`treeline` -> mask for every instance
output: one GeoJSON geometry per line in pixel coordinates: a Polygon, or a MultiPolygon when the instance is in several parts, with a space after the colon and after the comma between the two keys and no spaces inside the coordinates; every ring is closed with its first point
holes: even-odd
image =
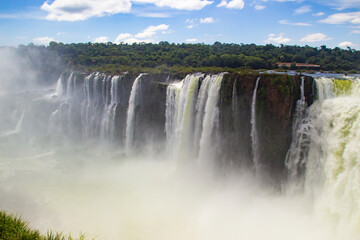
{"type": "Polygon", "coordinates": [[[320,65],[320,70],[344,72],[345,71],[356,72],[360,71],[360,51],[349,48],[345,49],[336,48],[332,49],[322,46],[320,48],[282,45],[278,47],[270,44],[260,46],[253,44],[228,44],[217,42],[211,45],[203,44],[171,44],[167,42],[151,43],[115,44],[110,42],[106,43],[76,43],[68,44],[51,42],[47,48],[61,56],[67,66],[77,70],[90,71],[100,71],[112,73],[116,73],[120,71],[139,69],[157,69],[160,71],[166,71],[170,69],[180,71],[185,68],[197,69],[278,69],[277,62],[307,63],[320,65]]]}

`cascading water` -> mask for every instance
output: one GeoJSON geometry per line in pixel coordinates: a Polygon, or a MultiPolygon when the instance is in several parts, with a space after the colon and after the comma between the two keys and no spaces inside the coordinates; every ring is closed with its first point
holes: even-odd
{"type": "Polygon", "coordinates": [[[170,84],[167,89],[166,112],[166,127],[167,141],[178,148],[177,152],[187,152],[194,156],[198,153],[199,164],[203,165],[207,164],[212,165],[210,162],[216,155],[216,138],[219,121],[219,111],[217,106],[219,98],[219,93],[223,74],[208,76],[201,80],[203,75],[189,75],[181,82],[170,84]]]}
{"type": "Polygon", "coordinates": [[[258,86],[260,79],[260,77],[258,77],[256,81],[253,93],[251,107],[251,141],[253,162],[254,164],[256,174],[257,172],[258,174],[260,170],[259,155],[259,147],[257,130],[256,121],[256,106],[257,94],[258,86]]]}
{"type": "Polygon", "coordinates": [[[197,148],[198,150],[200,141],[202,130],[203,132],[203,124],[205,112],[205,107],[207,102],[209,89],[211,84],[214,80],[216,77],[216,75],[211,76],[207,75],[202,81],[199,92],[196,105],[196,111],[194,139],[194,146],[196,150],[197,148]]]}
{"type": "MultiPolygon", "coordinates": [[[[308,115],[307,105],[304,92],[305,92],[304,85],[304,77],[301,78],[300,93],[300,99],[297,101],[294,116],[292,131],[292,141],[288,152],[286,158],[285,163],[289,173],[288,179],[291,183],[293,187],[295,185],[295,181],[299,180],[300,185],[302,184],[302,180],[297,179],[300,178],[304,175],[304,168],[307,160],[310,142],[310,129],[311,127],[309,122],[308,115]]],[[[302,188],[301,185],[297,187],[302,188]]]]}
{"type": "Polygon", "coordinates": [[[120,87],[123,76],[115,76],[111,77],[104,74],[94,73],[87,75],[82,81],[81,76],[78,76],[72,71],[68,77],[64,74],[58,79],[55,95],[60,102],[59,106],[51,115],[49,121],[49,134],[55,136],[66,134],[75,138],[81,138],[83,142],[87,142],[91,140],[99,139],[103,141],[111,143],[115,141],[115,120],[117,108],[121,101],[120,95],[120,87]]]}
{"type": "Polygon", "coordinates": [[[219,110],[218,108],[219,94],[223,77],[223,74],[213,76],[211,79],[204,111],[204,117],[202,123],[202,132],[200,140],[199,156],[199,160],[200,166],[210,166],[211,170],[214,166],[214,160],[218,157],[216,153],[217,148],[220,140],[218,139],[219,119],[219,110]]]}
{"type": "Polygon", "coordinates": [[[194,74],[196,75],[188,75],[183,79],[181,83],[174,83],[169,85],[167,89],[166,131],[166,135],[170,137],[169,141],[174,144],[175,153],[177,154],[180,152],[187,154],[192,155],[193,150],[192,146],[191,141],[193,135],[194,125],[194,117],[196,102],[196,98],[198,91],[199,82],[203,75],[194,74]]]}
{"type": "Polygon", "coordinates": [[[183,85],[183,81],[182,81],[170,84],[167,88],[166,99],[166,111],[165,115],[166,119],[165,128],[167,143],[167,148],[170,150],[174,143],[175,145],[176,130],[178,123],[177,124],[178,114],[178,107],[180,95],[181,90],[183,85]]]}
{"type": "Polygon", "coordinates": [[[120,83],[122,79],[122,76],[115,76],[111,78],[110,82],[111,83],[106,85],[107,86],[103,88],[105,98],[105,102],[106,104],[102,119],[101,126],[101,139],[104,141],[109,140],[110,142],[114,142],[116,137],[115,132],[116,132],[115,125],[116,127],[115,119],[116,115],[116,111],[120,102],[119,89],[120,83]],[[106,94],[106,92],[110,92],[110,95],[106,94]],[[110,89],[109,91],[108,87],[110,84],[110,89]]]}
{"type": "Polygon", "coordinates": [[[136,109],[139,103],[141,96],[140,88],[141,86],[141,79],[144,74],[140,74],[135,80],[132,86],[132,87],[130,95],[128,109],[127,113],[126,130],[126,140],[125,144],[126,150],[128,154],[130,153],[132,149],[134,132],[136,116],[136,109]]]}
{"type": "Polygon", "coordinates": [[[359,79],[340,80],[325,78],[316,79],[319,100],[311,106],[309,115],[313,128],[311,132],[311,140],[306,173],[306,183],[307,191],[313,191],[316,181],[319,185],[314,195],[316,196],[316,205],[318,210],[323,215],[334,219],[337,223],[337,229],[338,233],[348,239],[358,236],[360,228],[360,201],[359,197],[360,189],[360,156],[359,152],[360,146],[360,96],[359,87],[360,83],[359,79]]]}

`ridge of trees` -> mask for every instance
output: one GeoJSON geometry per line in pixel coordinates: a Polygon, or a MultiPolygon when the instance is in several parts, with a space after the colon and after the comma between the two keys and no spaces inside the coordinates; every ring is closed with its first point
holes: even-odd
{"type": "Polygon", "coordinates": [[[355,73],[360,71],[360,51],[351,48],[343,49],[337,47],[333,49],[328,48],[324,45],[318,48],[307,46],[289,46],[285,45],[275,46],[271,44],[264,45],[223,43],[217,42],[211,45],[201,43],[197,44],[178,44],[165,42],[151,43],[116,44],[111,42],[105,43],[74,43],[68,44],[51,42],[47,48],[61,56],[68,67],[79,70],[88,71],[99,71],[115,73],[121,70],[148,69],[158,69],[158,71],[179,70],[186,68],[195,69],[257,69],[278,69],[277,62],[306,63],[320,65],[320,70],[324,71],[351,72],[355,73]]]}

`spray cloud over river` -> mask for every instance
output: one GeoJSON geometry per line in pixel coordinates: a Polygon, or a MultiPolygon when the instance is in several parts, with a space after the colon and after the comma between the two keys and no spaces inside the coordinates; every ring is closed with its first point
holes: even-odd
{"type": "MultiPolygon", "coordinates": [[[[112,76],[96,73],[85,75],[65,72],[54,87],[20,91],[8,90],[0,96],[0,209],[19,214],[44,233],[49,229],[77,234],[81,232],[94,239],[185,239],[193,240],[228,239],[355,239],[360,230],[360,216],[358,187],[360,107],[358,89],[359,79],[339,80],[320,78],[316,80],[317,100],[307,108],[304,100],[304,80],[298,90],[300,95],[294,120],[293,139],[286,157],[286,174],[277,186],[270,177],[258,178],[252,157],[252,151],[261,149],[261,131],[256,131],[259,135],[256,148],[252,146],[253,127],[261,129],[261,110],[263,106],[255,100],[263,96],[264,79],[256,77],[252,83],[253,87],[249,93],[248,112],[257,111],[256,117],[247,116],[248,127],[236,125],[234,136],[239,139],[246,133],[243,139],[248,139],[248,152],[241,155],[232,156],[224,154],[224,130],[221,105],[224,93],[221,87],[226,80],[226,74],[211,75],[199,74],[188,75],[184,79],[162,80],[146,74],[134,76],[127,74],[112,76]]],[[[241,114],[241,110],[233,108],[242,104],[243,99],[232,94],[231,112],[241,114]]],[[[257,154],[256,163],[261,164],[262,172],[267,170],[264,154],[257,154]]],[[[232,86],[231,94],[240,93],[232,86]]],[[[233,119],[243,119],[240,115],[233,119]]]]}

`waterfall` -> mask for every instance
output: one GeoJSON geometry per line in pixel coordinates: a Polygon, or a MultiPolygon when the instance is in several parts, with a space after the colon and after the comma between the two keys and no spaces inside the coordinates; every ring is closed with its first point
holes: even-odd
{"type": "Polygon", "coordinates": [[[129,239],[141,236],[168,239],[288,239],[290,235],[296,239],[358,239],[360,230],[360,78],[333,79],[324,77],[315,79],[317,98],[310,106],[309,78],[301,78],[300,84],[293,84],[298,100],[289,90],[291,77],[278,75],[252,79],[253,75],[234,75],[191,73],[179,81],[160,74],[150,76],[127,74],[114,76],[98,73],[68,73],[60,76],[55,90],[49,89],[7,94],[0,96],[0,201],[2,210],[22,215],[43,232],[58,225],[62,231],[75,233],[84,230],[90,237],[97,236],[102,239],[129,239]],[[277,139],[287,139],[293,133],[288,153],[277,139]],[[254,171],[241,158],[249,161],[252,152],[254,171]],[[281,182],[291,191],[278,192],[281,182]],[[268,123],[264,122],[265,114],[274,114],[268,123]],[[277,176],[268,181],[266,170],[277,176]],[[267,93],[265,102],[261,95],[264,89],[267,93]],[[285,179],[281,179],[283,170],[288,171],[285,179]],[[284,119],[275,120],[279,111],[284,119]],[[258,165],[266,161],[266,169],[258,165]],[[169,149],[173,155],[162,154],[169,149]],[[294,192],[291,187],[303,190],[294,192]],[[289,120],[293,117],[291,130],[289,120]]]}
{"type": "Polygon", "coordinates": [[[166,99],[166,111],[165,115],[166,119],[165,128],[167,143],[167,149],[171,148],[175,142],[177,124],[177,120],[179,100],[181,90],[183,85],[183,81],[182,81],[170,84],[167,88],[166,99]]]}
{"type": "Polygon", "coordinates": [[[223,74],[219,74],[221,75],[216,75],[211,78],[210,84],[208,88],[208,92],[204,112],[204,117],[202,123],[202,132],[200,140],[199,159],[199,163],[202,165],[210,166],[210,170],[213,166],[216,156],[216,151],[218,147],[217,145],[219,142],[218,130],[219,126],[219,111],[218,106],[219,96],[223,74]]]}
{"type": "Polygon", "coordinates": [[[108,80],[107,76],[103,74],[95,73],[88,76],[84,78],[85,92],[85,99],[82,104],[81,109],[82,115],[81,120],[82,118],[82,130],[84,141],[89,139],[93,139],[100,136],[101,130],[101,126],[104,108],[106,104],[104,100],[106,99],[105,93],[103,90],[106,86],[105,84],[108,80]]]}
{"type": "Polygon", "coordinates": [[[106,104],[104,112],[102,119],[101,128],[101,136],[102,140],[107,140],[112,143],[114,142],[116,136],[115,133],[115,127],[116,121],[115,123],[116,112],[118,105],[120,102],[119,89],[120,83],[122,79],[123,76],[115,76],[105,81],[104,82],[105,87],[103,87],[104,94],[105,98],[105,104],[106,104]],[[111,82],[108,85],[107,82],[111,82]]]}
{"type": "Polygon", "coordinates": [[[198,152],[199,164],[207,164],[211,165],[211,160],[215,157],[216,149],[217,133],[219,122],[219,110],[217,105],[219,100],[219,95],[223,74],[215,75],[207,75],[204,79],[202,75],[196,74],[187,76],[180,82],[171,83],[167,88],[166,109],[166,131],[167,139],[170,149],[175,149],[176,153],[189,154],[185,157],[195,157],[198,152]]]}
{"type": "Polygon", "coordinates": [[[341,94],[336,94],[336,87],[340,84],[345,84],[344,80],[337,80],[324,78],[316,79],[319,96],[319,99],[311,106],[309,115],[312,122],[311,141],[306,172],[306,186],[308,191],[312,190],[317,200],[317,207],[321,213],[333,218],[338,222],[338,230],[347,240],[356,235],[359,230],[360,222],[360,202],[359,198],[360,192],[360,156],[359,152],[360,146],[360,96],[359,87],[360,83],[359,79],[352,79],[349,91],[342,92],[341,94]],[[318,183],[318,188],[314,188],[314,183],[318,183]]]}
{"type": "Polygon", "coordinates": [[[196,98],[198,93],[198,88],[200,80],[203,76],[202,74],[192,74],[187,76],[180,82],[172,83],[167,87],[166,108],[166,131],[167,139],[171,151],[175,151],[175,155],[180,152],[192,155],[194,149],[192,145],[192,140],[194,128],[194,118],[196,102],[196,98]]]}
{"type": "MultiPolygon", "coordinates": [[[[288,170],[289,174],[288,180],[293,184],[295,184],[294,182],[303,176],[304,172],[304,168],[307,160],[307,156],[310,144],[310,123],[308,117],[307,102],[306,104],[304,85],[304,77],[301,78],[300,93],[300,98],[296,104],[292,129],[292,141],[290,147],[286,156],[285,164],[288,170]]],[[[300,181],[300,185],[302,184],[300,181]]],[[[301,188],[301,186],[298,187],[301,188]]]]}
{"type": "Polygon", "coordinates": [[[197,99],[196,107],[196,111],[194,135],[194,148],[197,149],[199,148],[199,144],[201,135],[203,128],[203,123],[205,112],[205,108],[208,97],[208,94],[211,83],[216,79],[217,75],[212,75],[214,76],[207,75],[202,81],[197,99]]]}
{"type": "Polygon", "coordinates": [[[252,98],[251,111],[251,141],[253,161],[255,168],[256,174],[260,170],[259,155],[258,135],[256,125],[256,106],[257,92],[258,86],[260,79],[260,77],[258,77],[255,85],[252,98]]]}
{"type": "Polygon", "coordinates": [[[124,75],[118,76],[108,76],[104,74],[96,73],[87,74],[83,79],[76,74],[72,72],[69,74],[63,74],[59,79],[57,83],[55,95],[60,102],[58,108],[54,110],[49,119],[48,132],[54,136],[67,135],[77,138],[81,138],[83,142],[98,140],[105,141],[109,143],[113,143],[116,137],[115,124],[116,113],[118,106],[121,102],[120,95],[120,88],[122,81],[124,75]]]}
{"type": "Polygon", "coordinates": [[[140,95],[141,79],[144,74],[140,74],[135,80],[133,83],[130,95],[128,108],[127,112],[126,129],[126,136],[125,145],[127,153],[130,153],[132,148],[133,142],[134,131],[136,118],[136,109],[139,103],[140,95]]]}

